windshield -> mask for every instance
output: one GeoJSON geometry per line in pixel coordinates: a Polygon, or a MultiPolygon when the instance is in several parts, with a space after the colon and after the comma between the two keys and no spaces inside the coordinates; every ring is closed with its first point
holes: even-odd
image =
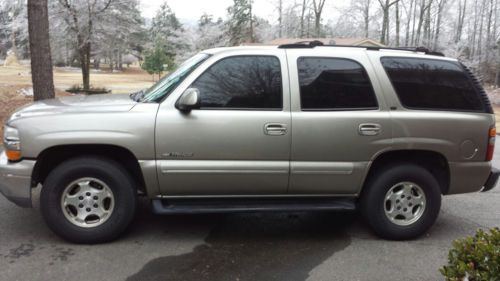
{"type": "Polygon", "coordinates": [[[167,75],[161,79],[155,84],[147,90],[144,93],[140,99],[141,102],[158,102],[169,94],[195,69],[204,61],[209,57],[209,55],[200,53],[190,58],[183,63],[174,71],[171,74],[167,75]]]}

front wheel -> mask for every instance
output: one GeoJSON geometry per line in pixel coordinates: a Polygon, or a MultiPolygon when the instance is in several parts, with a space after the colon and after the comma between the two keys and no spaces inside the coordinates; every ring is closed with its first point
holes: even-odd
{"type": "Polygon", "coordinates": [[[57,234],[66,240],[77,243],[99,243],[113,240],[124,231],[132,219],[135,212],[136,202],[136,193],[133,181],[125,170],[117,163],[111,160],[97,157],[80,157],[65,161],[54,169],[45,180],[40,197],[40,206],[42,214],[49,227],[57,234]]]}
{"type": "Polygon", "coordinates": [[[439,185],[434,176],[427,170],[420,166],[412,164],[401,164],[388,167],[381,170],[381,172],[374,175],[368,181],[360,201],[362,213],[365,219],[377,235],[383,238],[395,240],[401,240],[414,238],[420,236],[433,225],[439,213],[441,202],[441,195],[439,185]]]}

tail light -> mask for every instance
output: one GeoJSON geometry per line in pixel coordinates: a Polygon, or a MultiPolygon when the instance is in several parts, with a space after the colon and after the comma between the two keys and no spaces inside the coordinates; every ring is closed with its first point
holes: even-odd
{"type": "Polygon", "coordinates": [[[489,129],[488,139],[488,143],[486,157],[486,161],[490,161],[493,159],[495,144],[496,129],[497,128],[493,127],[489,129]]]}

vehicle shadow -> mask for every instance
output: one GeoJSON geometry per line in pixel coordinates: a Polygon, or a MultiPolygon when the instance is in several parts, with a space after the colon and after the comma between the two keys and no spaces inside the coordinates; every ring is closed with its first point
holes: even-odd
{"type": "MultiPolygon", "coordinates": [[[[305,280],[312,269],[337,252],[348,246],[352,242],[346,230],[358,218],[355,212],[340,212],[258,213],[170,216],[165,217],[150,215],[140,211],[142,221],[148,224],[153,223],[170,234],[175,233],[178,238],[200,229],[211,229],[203,244],[198,246],[190,253],[174,256],[167,256],[154,259],[145,264],[141,270],[127,279],[130,280],[270,280],[305,280]]],[[[140,235],[142,222],[129,232],[129,238],[140,235]]]]}

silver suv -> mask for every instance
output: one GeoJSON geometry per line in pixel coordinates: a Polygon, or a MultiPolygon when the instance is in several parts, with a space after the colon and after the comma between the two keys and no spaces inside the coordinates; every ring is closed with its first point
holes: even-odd
{"type": "Polygon", "coordinates": [[[4,128],[5,151],[0,156],[1,193],[19,206],[30,207],[35,198],[49,227],[64,239],[79,243],[98,243],[114,239],[123,232],[134,216],[138,196],[147,196],[152,202],[153,211],[160,214],[256,211],[359,210],[375,233],[386,239],[408,239],[424,234],[437,218],[443,195],[490,190],[495,185],[500,173],[491,166],[495,137],[495,119],[486,94],[470,71],[456,60],[420,49],[409,50],[363,47],[319,46],[313,43],[285,45],[274,47],[240,47],[211,49],[193,56],[172,73],[147,90],[129,95],[76,96],[38,102],[20,109],[11,116],[4,128]]]}

